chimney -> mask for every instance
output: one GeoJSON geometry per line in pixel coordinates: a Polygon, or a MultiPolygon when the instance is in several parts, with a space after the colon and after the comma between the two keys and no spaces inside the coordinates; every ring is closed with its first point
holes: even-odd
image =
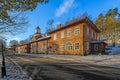
{"type": "Polygon", "coordinates": [[[60,24],[57,25],[58,29],[59,29],[63,26],[60,24]]]}

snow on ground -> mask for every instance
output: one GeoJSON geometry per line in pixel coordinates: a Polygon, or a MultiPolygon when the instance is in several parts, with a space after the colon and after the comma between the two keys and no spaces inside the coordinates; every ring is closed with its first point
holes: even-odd
{"type": "MultiPolygon", "coordinates": [[[[19,69],[21,68],[17,66],[11,62],[7,59],[5,59],[6,61],[5,60],[6,68],[6,76],[3,77],[5,78],[1,78],[1,69],[0,72],[0,80],[30,80],[28,76],[24,73],[22,69],[19,69]]],[[[0,55],[0,68],[2,65],[2,59],[0,55]]]]}
{"type": "MultiPolygon", "coordinates": [[[[105,66],[115,67],[120,68],[120,55],[89,55],[87,56],[75,56],[68,58],[64,57],[66,58],[62,57],[65,59],[67,59],[77,62],[88,63],[93,64],[105,66]]],[[[54,57],[52,58],[60,59],[60,57],[54,57]]]]}
{"type": "Polygon", "coordinates": [[[120,68],[120,54],[114,55],[90,55],[86,56],[72,55],[53,55],[39,54],[26,54],[29,56],[43,57],[50,58],[58,59],[63,60],[67,60],[75,62],[79,62],[86,63],[94,64],[103,66],[107,66],[120,68]]]}
{"type": "MultiPolygon", "coordinates": [[[[86,56],[72,55],[54,55],[40,54],[26,54],[24,55],[30,56],[43,57],[47,58],[51,58],[63,60],[68,60],[76,62],[94,64],[103,66],[107,66],[120,68],[120,54],[118,55],[90,55],[86,56]]],[[[19,66],[17,66],[7,59],[6,60],[6,70],[7,76],[3,78],[2,79],[0,74],[0,78],[1,78],[0,80],[28,80],[32,79],[28,77],[19,66]]],[[[0,57],[0,68],[1,66],[1,61],[2,63],[1,55],[0,57]]],[[[0,73],[1,75],[1,71],[0,69],[0,73]]]]}

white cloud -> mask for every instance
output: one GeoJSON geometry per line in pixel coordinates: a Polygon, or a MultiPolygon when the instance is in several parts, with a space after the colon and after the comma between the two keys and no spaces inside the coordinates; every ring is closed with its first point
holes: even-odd
{"type": "Polygon", "coordinates": [[[6,38],[8,36],[6,34],[2,33],[0,34],[0,38],[6,38]]]}
{"type": "Polygon", "coordinates": [[[15,40],[19,41],[22,40],[18,37],[15,37],[10,40],[15,40]]]}
{"type": "Polygon", "coordinates": [[[55,16],[58,17],[59,17],[65,13],[72,7],[74,0],[64,0],[64,1],[56,11],[56,12],[55,16]]]}
{"type": "MultiPolygon", "coordinates": [[[[11,40],[15,40],[20,41],[22,39],[19,37],[15,37],[17,36],[13,37],[11,35],[11,38],[8,38],[7,42],[9,43],[11,40]]],[[[10,37],[10,36],[9,35],[9,37],[10,37]]]]}

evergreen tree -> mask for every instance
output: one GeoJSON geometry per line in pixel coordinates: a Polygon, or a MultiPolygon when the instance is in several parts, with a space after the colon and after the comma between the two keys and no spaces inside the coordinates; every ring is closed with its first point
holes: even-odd
{"type": "Polygon", "coordinates": [[[98,15],[98,18],[97,18],[95,23],[100,30],[102,30],[104,27],[104,19],[105,21],[104,16],[102,13],[98,15]]]}
{"type": "Polygon", "coordinates": [[[96,19],[95,23],[97,27],[101,30],[101,34],[99,35],[101,35],[103,39],[113,38],[114,36],[118,36],[115,34],[119,31],[117,30],[120,29],[120,13],[118,13],[118,8],[113,8],[115,9],[109,9],[106,13],[105,15],[101,14],[100,13],[96,19]]]}

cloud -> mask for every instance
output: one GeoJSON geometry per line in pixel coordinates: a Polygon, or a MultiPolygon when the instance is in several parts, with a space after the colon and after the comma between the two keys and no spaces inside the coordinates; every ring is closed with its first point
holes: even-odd
{"type": "Polygon", "coordinates": [[[74,0],[64,0],[64,1],[56,11],[56,12],[55,16],[58,17],[59,17],[65,13],[69,11],[68,10],[72,7],[74,0]]]}
{"type": "Polygon", "coordinates": [[[20,41],[21,39],[19,37],[15,37],[13,38],[12,39],[12,40],[16,40],[20,41]]]}
{"type": "Polygon", "coordinates": [[[12,41],[10,40],[15,40],[20,41],[22,39],[18,37],[13,37],[10,39],[8,39],[8,42],[12,41]]]}
{"type": "Polygon", "coordinates": [[[0,36],[0,38],[6,38],[7,35],[3,33],[1,33],[0,36]]]}

